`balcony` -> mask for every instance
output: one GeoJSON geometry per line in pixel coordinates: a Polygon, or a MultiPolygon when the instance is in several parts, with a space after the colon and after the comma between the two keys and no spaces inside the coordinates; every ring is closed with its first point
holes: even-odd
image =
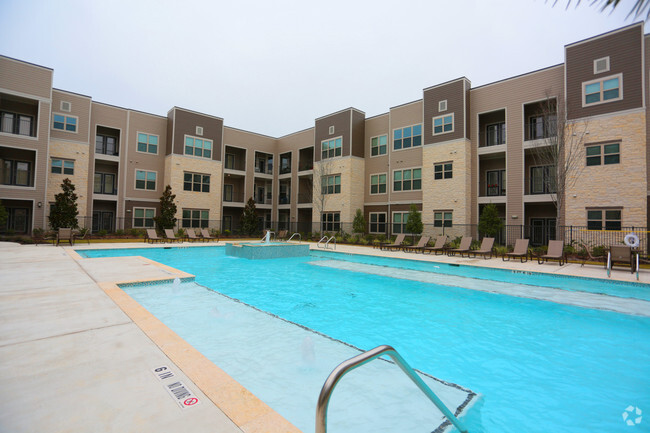
{"type": "Polygon", "coordinates": [[[232,171],[241,171],[245,172],[246,151],[247,150],[230,146],[225,146],[225,150],[224,169],[232,171]]]}
{"type": "Polygon", "coordinates": [[[0,132],[27,137],[36,137],[37,132],[36,128],[38,116],[38,101],[7,94],[0,93],[0,132]]]}
{"type": "Polygon", "coordinates": [[[313,170],[314,151],[313,147],[306,148],[300,149],[299,154],[298,171],[301,172],[306,171],[313,170]]]}
{"type": "Polygon", "coordinates": [[[292,160],[292,156],[291,152],[289,152],[280,155],[280,164],[279,173],[280,175],[287,174],[291,173],[292,160]]]}
{"type": "Polygon", "coordinates": [[[524,116],[525,122],[524,141],[532,141],[550,139],[557,136],[557,106],[555,98],[543,101],[524,105],[524,116]]]}
{"type": "Polygon", "coordinates": [[[261,152],[255,152],[255,173],[260,174],[273,175],[273,155],[261,152]]]}
{"type": "Polygon", "coordinates": [[[36,152],[27,150],[4,147],[0,147],[0,184],[5,186],[20,187],[34,187],[34,171],[36,156],[36,152]]]}
{"type": "Polygon", "coordinates": [[[119,130],[98,126],[96,136],[95,154],[98,155],[115,156],[119,156],[119,142],[120,134],[119,130]]]}

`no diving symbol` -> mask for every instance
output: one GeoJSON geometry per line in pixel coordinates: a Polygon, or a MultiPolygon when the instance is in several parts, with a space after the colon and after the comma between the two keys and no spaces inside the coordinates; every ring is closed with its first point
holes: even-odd
{"type": "Polygon", "coordinates": [[[198,403],[198,399],[193,397],[189,398],[188,398],[182,402],[186,406],[190,406],[194,405],[198,403]]]}

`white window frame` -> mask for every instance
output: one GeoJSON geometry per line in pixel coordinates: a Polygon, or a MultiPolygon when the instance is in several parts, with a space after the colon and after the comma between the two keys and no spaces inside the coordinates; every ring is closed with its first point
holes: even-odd
{"type": "Polygon", "coordinates": [[[157,177],[158,172],[156,171],[151,170],[135,169],[134,180],[134,189],[138,191],[157,191],[158,182],[158,175],[157,177]],[[143,188],[138,188],[137,185],[137,172],[139,171],[144,172],[145,174],[145,187],[143,188]],[[146,173],[153,173],[155,174],[155,178],[154,189],[149,189],[146,187],[147,185],[147,178],[146,173]]]}
{"type": "Polygon", "coordinates": [[[453,112],[451,113],[450,113],[438,116],[432,118],[432,135],[434,136],[446,134],[453,133],[455,129],[455,117],[453,112]],[[435,132],[435,121],[438,119],[443,119],[442,128],[443,126],[443,128],[442,132],[435,132]],[[444,118],[448,118],[446,117],[451,117],[451,130],[447,131],[444,130],[444,118]]]}
{"type": "Polygon", "coordinates": [[[60,104],[60,110],[67,113],[71,112],[71,103],[68,101],[61,101],[60,104]]]}
{"type": "Polygon", "coordinates": [[[368,226],[369,233],[382,234],[386,233],[386,227],[388,223],[387,217],[387,213],[385,212],[369,212],[368,220],[369,222],[369,228],[368,226]],[[373,224],[372,220],[372,216],[374,215],[383,215],[384,217],[384,222],[382,223],[378,221],[373,224]],[[384,226],[384,231],[372,231],[372,227],[375,223],[378,229],[379,224],[383,224],[384,226]]]}
{"type": "Polygon", "coordinates": [[[443,112],[447,111],[448,107],[447,100],[442,100],[438,102],[438,110],[439,112],[443,112]]]}
{"type": "Polygon", "coordinates": [[[391,176],[391,192],[398,193],[405,192],[418,191],[422,191],[422,167],[412,167],[408,168],[398,169],[392,171],[391,176]],[[404,190],[403,185],[404,180],[403,173],[405,171],[411,171],[411,188],[407,190],[404,190]],[[395,178],[394,174],[398,171],[402,172],[402,177],[401,181],[402,183],[402,187],[399,191],[394,189],[395,182],[395,178]],[[413,181],[414,179],[413,174],[413,170],[417,170],[420,169],[420,188],[416,189],[413,188],[413,181]]]}
{"type": "Polygon", "coordinates": [[[391,215],[391,220],[390,224],[392,234],[398,233],[399,234],[405,234],[405,227],[408,219],[409,211],[393,211],[391,215]],[[398,223],[401,227],[400,231],[395,231],[395,224],[397,224],[395,221],[395,215],[397,215],[398,214],[404,219],[399,223],[398,223]]]}
{"type": "Polygon", "coordinates": [[[203,137],[204,131],[202,126],[196,126],[195,129],[195,135],[201,137],[203,137]]]}
{"type": "Polygon", "coordinates": [[[74,166],[75,160],[60,158],[52,157],[50,160],[50,174],[58,174],[70,176],[74,176],[74,170],[75,170],[74,166]],[[56,173],[52,172],[53,164],[54,161],[61,161],[61,173],[56,173]],[[65,173],[65,162],[72,162],[72,173],[65,173]]]}
{"type": "Polygon", "coordinates": [[[343,139],[342,135],[328,139],[324,140],[321,141],[320,152],[320,156],[321,160],[338,158],[342,157],[343,139]],[[335,145],[334,150],[334,154],[333,156],[329,156],[329,149],[330,151],[329,144],[329,143],[334,142],[335,145]],[[324,143],[328,143],[328,155],[327,157],[323,157],[323,145],[324,143]],[[341,145],[340,147],[336,147],[336,141],[340,139],[341,145]],[[336,149],[341,149],[340,155],[336,155],[336,149]]]}
{"type": "Polygon", "coordinates": [[[51,127],[53,130],[66,132],[69,133],[77,134],[79,129],[79,120],[78,116],[73,116],[68,114],[62,113],[52,112],[52,123],[51,127]],[[56,115],[64,117],[64,125],[63,129],[57,128],[54,127],[55,119],[54,121],[56,115]],[[67,129],[68,122],[68,118],[75,119],[75,130],[71,131],[67,129]]]}
{"type": "Polygon", "coordinates": [[[210,193],[211,187],[211,175],[206,173],[193,172],[187,171],[183,171],[183,192],[210,193]],[[191,187],[189,190],[185,189],[185,183],[188,181],[185,181],[185,175],[189,175],[188,174],[192,176],[192,180],[190,181],[191,187]],[[208,191],[202,191],[205,184],[203,181],[206,176],[208,177],[207,187],[208,185],[208,191]],[[198,183],[193,180],[195,175],[201,176],[201,181],[202,182],[198,183]],[[197,183],[201,188],[197,191],[194,190],[194,187],[197,183]]]}
{"type": "Polygon", "coordinates": [[[593,62],[594,70],[594,74],[598,74],[608,72],[610,71],[610,58],[611,57],[608,56],[600,58],[594,60],[593,62]],[[602,61],[604,60],[606,65],[604,69],[602,70],[598,70],[597,67],[598,62],[602,61]]]}
{"type": "Polygon", "coordinates": [[[152,155],[157,155],[159,154],[160,146],[160,139],[159,135],[147,133],[148,132],[137,131],[136,134],[136,144],[135,149],[137,153],[152,155]],[[143,151],[138,150],[138,144],[140,143],[139,138],[140,133],[147,136],[147,151],[143,152],[143,151]],[[157,141],[156,148],[157,146],[156,152],[154,153],[148,151],[150,145],[149,140],[150,142],[150,137],[156,137],[157,141]]]}
{"type": "Polygon", "coordinates": [[[340,194],[342,187],[342,177],[340,173],[339,174],[323,175],[321,178],[321,195],[325,195],[340,194]],[[332,192],[328,192],[329,186],[330,186],[329,181],[330,178],[333,179],[332,192]],[[339,183],[338,182],[339,189],[338,193],[336,190],[337,185],[336,180],[338,177],[339,183]],[[322,189],[325,188],[325,191],[322,189]]]}
{"type": "Polygon", "coordinates": [[[374,136],[370,138],[370,150],[369,154],[371,158],[381,157],[382,156],[386,156],[388,153],[388,135],[386,134],[381,134],[383,135],[374,136]],[[376,146],[378,150],[378,154],[376,155],[372,155],[373,145],[373,143],[372,145],[374,139],[378,139],[377,140],[378,145],[376,146]],[[380,142],[381,137],[385,137],[386,141],[385,146],[385,151],[384,153],[380,153],[381,146],[382,146],[380,142]]]}
{"type": "Polygon", "coordinates": [[[434,215],[433,224],[434,228],[438,228],[438,227],[442,228],[447,227],[453,227],[453,210],[434,210],[434,215]],[[444,224],[446,220],[445,217],[446,214],[451,214],[451,225],[448,226],[444,224]],[[439,214],[441,218],[440,219],[436,219],[436,214],[439,214]],[[441,221],[441,225],[436,225],[436,221],[441,221]]]}
{"type": "Polygon", "coordinates": [[[153,219],[156,215],[156,208],[146,207],[141,207],[137,206],[139,207],[133,207],[132,210],[132,228],[151,228],[155,227],[155,223],[153,219]],[[142,219],[143,221],[143,225],[138,227],[135,223],[136,217],[136,209],[140,209],[144,211],[142,219]],[[146,215],[146,211],[149,210],[153,210],[152,225],[148,227],[145,223],[147,218],[146,215]]]}
{"type": "Polygon", "coordinates": [[[618,101],[623,100],[623,73],[617,74],[588,81],[586,81],[581,83],[582,103],[582,107],[590,107],[602,104],[614,102],[618,101]],[[602,85],[604,82],[615,78],[619,78],[619,94],[618,98],[603,100],[602,97],[604,91],[602,85]],[[596,102],[586,103],[586,87],[595,83],[601,83],[600,89],[600,93],[601,99],[596,102]]]}
{"type": "Polygon", "coordinates": [[[416,148],[421,148],[423,145],[424,132],[422,123],[415,123],[417,124],[407,125],[401,127],[393,128],[391,138],[392,148],[392,152],[398,152],[404,150],[410,150],[416,148]],[[410,146],[405,148],[403,144],[404,137],[403,132],[405,128],[411,128],[411,144],[410,146]],[[399,130],[402,131],[402,136],[399,140],[403,141],[402,142],[399,149],[395,149],[395,131],[399,130]],[[413,137],[420,136],[420,142],[417,146],[413,144],[413,137]],[[413,128],[419,126],[420,128],[420,134],[413,134],[413,128]]]}
{"type": "Polygon", "coordinates": [[[374,173],[370,174],[370,179],[369,183],[370,185],[369,194],[372,195],[383,195],[388,193],[387,182],[388,184],[388,173],[384,172],[380,173],[374,173]],[[379,192],[379,185],[381,185],[381,183],[379,183],[379,176],[381,176],[382,175],[386,176],[385,177],[385,192],[379,192]],[[372,180],[373,176],[377,176],[378,178],[378,182],[377,184],[378,188],[378,192],[374,193],[372,191],[372,180]]]}
{"type": "MultiPolygon", "coordinates": [[[[189,156],[203,159],[208,160],[212,160],[214,153],[214,144],[213,140],[207,139],[201,137],[185,134],[183,141],[183,151],[182,156],[189,156]],[[201,156],[195,155],[193,150],[192,156],[186,153],[187,142],[187,138],[192,138],[195,144],[197,139],[204,142],[210,142],[210,156],[208,157],[203,155],[204,152],[206,147],[202,147],[202,152],[201,156]]],[[[197,146],[192,146],[194,150],[197,146]]]]}

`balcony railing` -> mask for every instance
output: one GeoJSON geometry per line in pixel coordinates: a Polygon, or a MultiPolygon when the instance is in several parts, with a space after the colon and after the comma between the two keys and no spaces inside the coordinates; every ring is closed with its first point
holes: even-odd
{"type": "Polygon", "coordinates": [[[233,193],[227,194],[229,193],[224,193],[223,197],[223,201],[225,202],[234,203],[242,203],[245,201],[245,197],[243,193],[233,193]]]}
{"type": "Polygon", "coordinates": [[[529,123],[526,127],[526,140],[539,140],[554,137],[557,135],[557,122],[553,120],[548,120],[548,121],[533,123],[529,123]]]}
{"type": "Polygon", "coordinates": [[[36,136],[35,131],[33,117],[14,113],[4,112],[0,112],[0,131],[6,133],[33,137],[36,136]]]}

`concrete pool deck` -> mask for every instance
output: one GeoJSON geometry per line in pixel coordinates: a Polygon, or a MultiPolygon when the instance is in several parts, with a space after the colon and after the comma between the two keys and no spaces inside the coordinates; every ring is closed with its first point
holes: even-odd
{"type": "MultiPolygon", "coordinates": [[[[82,259],[69,247],[37,246],[0,243],[0,375],[4,388],[0,401],[0,431],[25,432],[46,431],[51,432],[114,431],[153,432],[183,430],[198,432],[299,432],[296,428],[256,398],[147,312],[116,286],[116,282],[172,279],[189,275],[141,257],[82,259]],[[165,365],[198,400],[199,404],[182,408],[165,386],[170,383],[158,379],[152,370],[165,365]]],[[[603,266],[591,266],[526,263],[417,254],[400,252],[386,252],[366,247],[339,245],[336,251],[341,252],[510,269],[597,278],[607,278],[603,266]]],[[[76,245],[77,249],[162,247],[140,243],[76,245]]],[[[621,269],[614,269],[611,279],[636,282],[636,275],[621,269]]],[[[641,269],[640,282],[650,284],[650,270],[641,269]]],[[[183,243],[183,247],[200,247],[208,245],[183,243]]]]}

